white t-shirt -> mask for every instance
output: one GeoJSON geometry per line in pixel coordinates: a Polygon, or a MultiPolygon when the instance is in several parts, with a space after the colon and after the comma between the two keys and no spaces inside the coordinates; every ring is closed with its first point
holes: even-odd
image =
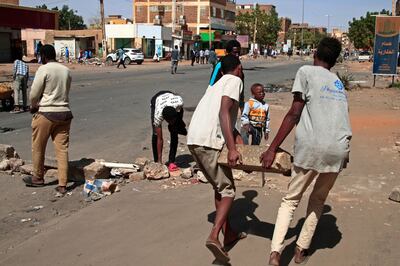
{"type": "Polygon", "coordinates": [[[300,92],[305,103],[300,119],[296,129],[294,153],[294,165],[306,169],[310,169],[318,171],[319,173],[340,172],[348,158],[349,152],[349,143],[352,135],[348,112],[347,96],[343,85],[337,75],[322,67],[318,66],[303,66],[298,70],[292,91],[293,93],[300,92]]]}
{"type": "Polygon", "coordinates": [[[156,127],[160,127],[162,122],[164,119],[162,115],[163,109],[167,106],[175,108],[177,112],[181,111],[183,107],[183,100],[181,96],[173,94],[174,93],[166,93],[159,95],[156,99],[155,106],[154,121],[153,125],[156,127]]]}
{"type": "Polygon", "coordinates": [[[237,118],[240,94],[243,89],[243,85],[242,80],[238,77],[230,74],[226,74],[212,86],[208,87],[204,95],[197,106],[189,126],[187,140],[188,145],[198,145],[220,150],[225,143],[220,124],[219,115],[222,96],[228,96],[236,102],[230,111],[230,116],[232,124],[232,128],[235,128],[235,125],[237,118]]]}

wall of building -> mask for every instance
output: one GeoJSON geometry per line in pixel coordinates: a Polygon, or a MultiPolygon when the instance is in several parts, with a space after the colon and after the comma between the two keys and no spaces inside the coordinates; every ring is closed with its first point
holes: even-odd
{"type": "Polygon", "coordinates": [[[0,4],[6,4],[15,5],[19,5],[19,0],[0,0],[0,4]]]}
{"type": "Polygon", "coordinates": [[[26,51],[25,51],[27,56],[34,56],[37,42],[40,41],[44,44],[45,44],[46,34],[46,30],[38,29],[22,29],[21,32],[21,38],[24,43],[25,41],[26,47],[26,51]]]}

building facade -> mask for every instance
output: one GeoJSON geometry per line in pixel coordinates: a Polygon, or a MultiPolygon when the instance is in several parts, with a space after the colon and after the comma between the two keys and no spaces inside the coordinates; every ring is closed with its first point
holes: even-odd
{"type": "Polygon", "coordinates": [[[189,0],[181,0],[176,2],[169,0],[154,1],[142,0],[135,0],[133,6],[133,19],[134,23],[144,23],[149,24],[162,25],[173,29],[173,34],[182,29],[182,26],[187,27],[182,30],[190,31],[199,36],[202,31],[208,30],[210,24],[212,30],[219,30],[224,32],[235,31],[235,2],[232,0],[210,0],[206,1],[202,0],[197,1],[189,0]],[[176,12],[172,12],[174,8],[176,12]]]}
{"type": "Polygon", "coordinates": [[[236,13],[237,15],[243,13],[251,13],[255,10],[257,6],[259,7],[260,11],[264,12],[269,13],[273,10],[276,11],[276,7],[274,5],[268,4],[237,4],[236,7],[236,13]]]}
{"type": "Polygon", "coordinates": [[[281,28],[279,32],[278,31],[278,35],[277,46],[279,47],[283,45],[287,40],[287,36],[291,25],[291,19],[286,17],[282,17],[280,18],[281,28]]]}

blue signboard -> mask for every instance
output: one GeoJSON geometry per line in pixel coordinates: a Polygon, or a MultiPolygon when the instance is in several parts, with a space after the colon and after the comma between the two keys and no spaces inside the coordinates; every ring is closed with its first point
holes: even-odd
{"type": "Polygon", "coordinates": [[[375,38],[374,55],[373,70],[373,74],[378,75],[397,75],[397,66],[399,46],[399,37],[400,17],[378,16],[376,19],[375,38]]]}

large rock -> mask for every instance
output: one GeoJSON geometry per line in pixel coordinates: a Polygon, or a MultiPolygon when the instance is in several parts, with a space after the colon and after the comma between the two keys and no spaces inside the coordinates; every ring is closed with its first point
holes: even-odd
{"type": "Polygon", "coordinates": [[[393,189],[389,196],[389,199],[396,202],[400,202],[400,187],[397,187],[393,188],[393,189]]]}
{"type": "Polygon", "coordinates": [[[45,174],[44,178],[46,179],[48,178],[53,179],[53,178],[57,179],[58,177],[58,170],[56,169],[48,169],[45,174]]]}
{"type": "Polygon", "coordinates": [[[10,161],[6,159],[1,161],[0,162],[0,171],[5,171],[10,170],[10,161]]]}
{"type": "Polygon", "coordinates": [[[189,168],[186,168],[182,169],[182,172],[181,177],[184,179],[189,179],[193,177],[193,170],[190,166],[189,168]]]}
{"type": "Polygon", "coordinates": [[[20,166],[20,171],[22,174],[31,175],[33,174],[33,165],[31,164],[27,164],[20,166]]]}
{"type": "Polygon", "coordinates": [[[146,178],[150,180],[161,180],[159,179],[169,178],[170,174],[168,170],[168,167],[163,164],[152,162],[147,164],[146,164],[143,171],[146,178]]]}
{"type": "Polygon", "coordinates": [[[139,181],[145,179],[144,174],[143,172],[137,172],[135,173],[131,173],[129,176],[129,180],[133,182],[139,181]]]}
{"type": "Polygon", "coordinates": [[[235,185],[238,187],[264,187],[265,183],[265,180],[264,173],[257,172],[247,173],[243,171],[234,169],[233,172],[233,176],[235,181],[235,185]]]}
{"type": "Polygon", "coordinates": [[[19,158],[19,156],[15,150],[11,145],[0,144],[0,162],[6,159],[15,158],[19,158]]]}
{"type": "Polygon", "coordinates": [[[9,159],[10,165],[10,169],[14,172],[18,172],[20,171],[20,167],[24,165],[24,161],[22,159],[16,158],[11,158],[9,159]]]}
{"type": "MultiPolygon", "coordinates": [[[[242,156],[242,164],[239,164],[233,168],[236,169],[250,171],[269,172],[276,173],[280,173],[286,175],[290,175],[292,164],[292,156],[286,151],[279,149],[277,153],[274,161],[270,169],[264,169],[260,161],[260,155],[267,150],[268,146],[242,145],[236,145],[238,151],[242,156]]],[[[219,164],[228,166],[227,159],[228,150],[225,145],[222,151],[218,160],[219,164]]]]}
{"type": "Polygon", "coordinates": [[[85,179],[108,179],[110,175],[110,169],[102,164],[98,162],[94,162],[88,165],[83,168],[85,179]]]}

